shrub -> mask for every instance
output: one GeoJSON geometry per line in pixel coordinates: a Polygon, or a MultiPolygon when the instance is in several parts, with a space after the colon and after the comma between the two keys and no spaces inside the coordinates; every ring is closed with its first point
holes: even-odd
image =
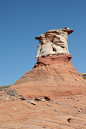
{"type": "Polygon", "coordinates": [[[3,89],[3,87],[0,87],[0,91],[4,90],[3,89]]]}
{"type": "Polygon", "coordinates": [[[7,91],[5,90],[11,86],[12,85],[7,85],[1,86],[0,84],[0,91],[7,91]]]}
{"type": "Polygon", "coordinates": [[[16,90],[10,88],[6,91],[7,95],[13,96],[17,96],[18,94],[16,90]]]}
{"type": "Polygon", "coordinates": [[[81,74],[84,80],[85,79],[86,81],[86,74],[81,74]]]}

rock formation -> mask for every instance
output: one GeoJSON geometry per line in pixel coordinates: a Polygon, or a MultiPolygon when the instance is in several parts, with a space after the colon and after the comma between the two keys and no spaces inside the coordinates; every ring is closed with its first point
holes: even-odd
{"type": "Polygon", "coordinates": [[[63,28],[65,29],[57,30],[52,30],[45,33],[35,38],[39,40],[38,50],[36,58],[37,58],[37,62],[32,70],[23,75],[13,86],[11,86],[12,89],[5,90],[0,92],[0,129],[9,129],[45,129],[86,129],[86,82],[73,66],[72,67],[71,60],[71,55],[68,50],[67,41],[67,35],[74,31],[67,28],[63,28]],[[16,90],[17,92],[16,92],[12,92],[16,90]],[[14,97],[13,95],[15,93],[14,97]],[[17,93],[18,92],[19,96],[17,93]]]}
{"type": "Polygon", "coordinates": [[[38,49],[36,58],[43,57],[41,56],[46,56],[56,54],[61,54],[66,53],[64,54],[69,54],[67,42],[67,36],[74,31],[69,28],[64,28],[59,30],[55,29],[51,30],[46,32],[47,33],[44,33],[39,36],[35,37],[35,39],[39,40],[38,49]]]}
{"type": "Polygon", "coordinates": [[[67,95],[72,95],[81,94],[86,92],[86,82],[73,66],[72,67],[71,60],[71,55],[69,52],[67,42],[67,36],[73,32],[74,31],[69,28],[65,28],[58,30],[56,29],[48,31],[47,32],[42,34],[39,36],[35,37],[35,39],[39,40],[38,49],[36,59],[37,57],[37,63],[35,64],[33,69],[22,76],[12,87],[13,88],[17,90],[20,95],[22,94],[28,98],[29,96],[34,97],[39,96],[43,96],[52,97],[50,98],[67,95]]]}

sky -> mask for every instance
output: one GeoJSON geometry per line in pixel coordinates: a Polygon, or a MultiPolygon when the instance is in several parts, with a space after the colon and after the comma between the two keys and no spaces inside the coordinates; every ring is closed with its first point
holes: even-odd
{"type": "Polygon", "coordinates": [[[0,85],[11,85],[13,84],[19,79],[27,72],[31,70],[37,61],[35,57],[37,52],[37,46],[39,42],[38,40],[35,40],[35,37],[40,35],[45,32],[52,29],[60,29],[65,27],[69,27],[74,30],[74,32],[68,36],[68,44],[69,52],[71,53],[72,59],[71,61],[73,65],[77,70],[80,73],[86,73],[86,0],[0,0],[0,85]]]}

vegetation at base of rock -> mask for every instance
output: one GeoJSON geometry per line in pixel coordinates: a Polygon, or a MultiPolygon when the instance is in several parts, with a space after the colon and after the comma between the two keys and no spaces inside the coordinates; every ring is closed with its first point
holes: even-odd
{"type": "Polygon", "coordinates": [[[9,88],[6,92],[7,95],[13,96],[17,96],[18,94],[16,90],[9,88]]]}
{"type": "Polygon", "coordinates": [[[5,86],[0,85],[0,90],[2,94],[3,90],[5,94],[6,92],[7,95],[14,96],[18,96],[18,94],[16,90],[9,88],[10,87],[13,85],[3,85],[5,86]]]}
{"type": "Polygon", "coordinates": [[[86,80],[86,73],[81,73],[81,76],[84,77],[82,78],[86,80]]]}
{"type": "Polygon", "coordinates": [[[0,85],[0,91],[6,91],[8,87],[9,89],[9,87],[13,85],[3,85],[5,86],[0,85]]]}

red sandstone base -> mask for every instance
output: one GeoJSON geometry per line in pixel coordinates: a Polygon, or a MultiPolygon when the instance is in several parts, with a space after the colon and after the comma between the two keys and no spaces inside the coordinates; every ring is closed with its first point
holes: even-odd
{"type": "Polygon", "coordinates": [[[53,97],[63,96],[72,95],[81,94],[85,94],[86,92],[86,82],[73,66],[72,67],[71,60],[71,55],[67,55],[63,54],[64,55],[56,55],[40,58],[37,61],[37,62],[32,70],[24,74],[12,87],[12,88],[17,90],[20,95],[23,95],[27,97],[28,98],[30,96],[34,97],[39,96],[45,96],[55,98],[53,97]]]}

